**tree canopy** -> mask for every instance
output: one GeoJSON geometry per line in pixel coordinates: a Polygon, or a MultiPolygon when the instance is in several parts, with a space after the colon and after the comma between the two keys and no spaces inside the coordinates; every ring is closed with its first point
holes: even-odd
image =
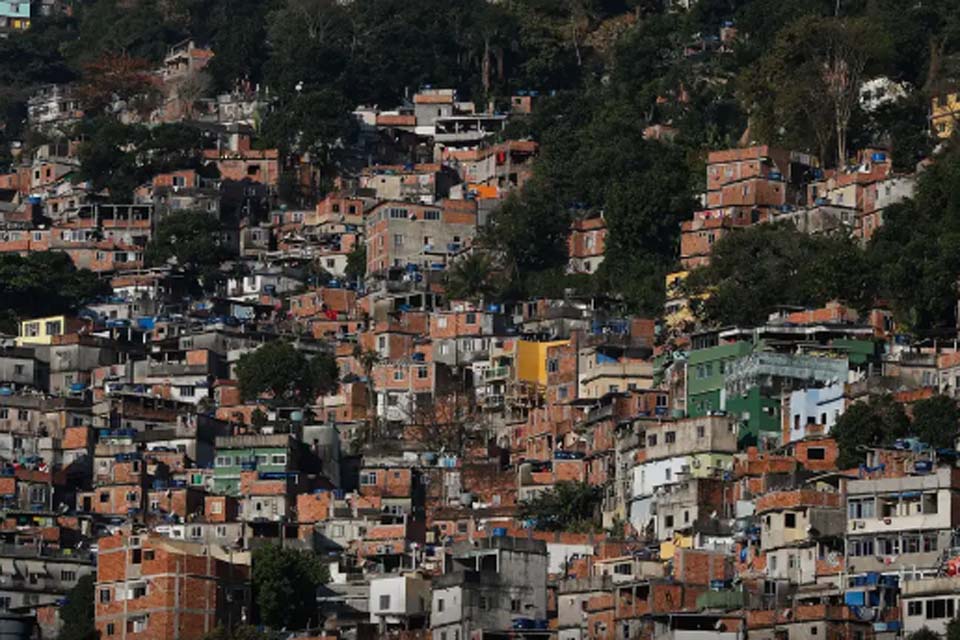
{"type": "Polygon", "coordinates": [[[92,574],[88,574],[79,578],[77,582],[66,594],[65,602],[60,609],[60,616],[63,626],[58,636],[58,640],[95,640],[99,637],[94,622],[94,615],[95,587],[96,577],[92,574]]]}
{"type": "Polygon", "coordinates": [[[910,421],[901,404],[897,402],[889,395],[879,395],[864,401],[855,403],[846,409],[837,421],[831,432],[839,447],[838,467],[842,469],[856,466],[864,461],[864,453],[859,447],[866,446],[890,445],[895,440],[909,435],[910,421]]]}
{"type": "Polygon", "coordinates": [[[599,530],[598,503],[601,496],[602,488],[580,482],[562,481],[555,484],[553,488],[538,494],[521,505],[521,519],[531,520],[537,529],[551,531],[572,531],[583,532],[599,530]]]}
{"type": "Polygon", "coordinates": [[[75,311],[85,302],[91,301],[98,296],[108,294],[110,290],[106,281],[99,280],[95,274],[88,270],[78,270],[67,254],[60,252],[33,252],[24,257],[11,253],[0,254],[0,308],[18,318],[43,316],[75,311]]]}
{"type": "Polygon", "coordinates": [[[307,627],[311,622],[318,623],[317,589],[330,580],[327,567],[319,562],[319,558],[311,552],[303,552],[274,545],[267,545],[256,550],[253,555],[252,566],[253,591],[260,621],[269,627],[298,629],[307,627]]]}
{"type": "Polygon", "coordinates": [[[289,342],[277,340],[266,343],[254,351],[244,354],[236,364],[236,373],[239,381],[241,393],[245,399],[255,399],[268,392],[275,402],[298,401],[305,404],[312,403],[317,394],[330,392],[336,388],[338,377],[337,365],[332,357],[324,354],[308,357],[289,342]]]}

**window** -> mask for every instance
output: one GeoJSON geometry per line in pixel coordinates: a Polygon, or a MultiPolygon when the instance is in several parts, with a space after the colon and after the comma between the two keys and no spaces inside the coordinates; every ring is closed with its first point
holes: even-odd
{"type": "Polygon", "coordinates": [[[271,457],[271,463],[274,465],[287,465],[287,454],[273,454],[271,457]]]}
{"type": "Polygon", "coordinates": [[[907,603],[907,615],[911,617],[921,616],[923,612],[923,603],[919,601],[911,601],[907,603]]]}
{"type": "Polygon", "coordinates": [[[400,248],[404,246],[404,238],[403,234],[394,234],[393,239],[393,246],[396,248],[400,248]]]}
{"type": "Polygon", "coordinates": [[[391,598],[389,594],[381,594],[379,597],[379,610],[390,610],[390,604],[391,598]]]}
{"type": "Polygon", "coordinates": [[[848,554],[852,557],[862,557],[874,555],[874,541],[871,539],[854,539],[849,541],[848,550],[848,554]]]}
{"type": "Polygon", "coordinates": [[[653,447],[657,445],[657,435],[655,434],[651,434],[647,436],[647,446],[649,447],[653,447]]]}
{"type": "Polygon", "coordinates": [[[223,502],[216,501],[211,503],[211,514],[221,514],[223,511],[223,502]]]}
{"type": "Polygon", "coordinates": [[[468,313],[467,312],[465,322],[466,320],[466,324],[471,325],[476,324],[477,320],[476,315],[475,313],[468,313]]]}
{"type": "Polygon", "coordinates": [[[155,551],[152,549],[145,549],[143,552],[143,561],[153,561],[155,558],[155,551]]]}
{"type": "Polygon", "coordinates": [[[401,369],[395,369],[393,373],[393,380],[396,381],[403,381],[404,379],[404,371],[401,369]]]}
{"type": "Polygon", "coordinates": [[[14,371],[15,375],[23,375],[25,372],[25,366],[21,364],[15,364],[14,367],[14,371]]]}
{"type": "Polygon", "coordinates": [[[27,421],[29,418],[29,412],[28,410],[24,410],[20,409],[22,410],[18,410],[18,420],[21,421],[27,421]]]}
{"type": "Polygon", "coordinates": [[[559,360],[556,358],[548,359],[547,365],[547,369],[549,373],[554,373],[559,371],[559,360]]]}
{"type": "Polygon", "coordinates": [[[666,528],[672,528],[674,525],[674,517],[671,515],[666,515],[664,518],[664,524],[666,528]]]}
{"type": "Polygon", "coordinates": [[[115,624],[113,623],[108,623],[106,626],[106,635],[111,636],[115,635],[115,624]]]}
{"type": "Polygon", "coordinates": [[[487,596],[480,596],[479,603],[479,608],[482,612],[490,609],[490,604],[489,600],[487,596]]]}
{"type": "Polygon", "coordinates": [[[672,444],[676,442],[676,433],[673,431],[669,431],[665,433],[665,444],[672,444]]]}
{"type": "Polygon", "coordinates": [[[825,449],[821,447],[810,447],[807,452],[807,456],[808,460],[825,460],[825,449]]]}
{"type": "Polygon", "coordinates": [[[417,370],[417,378],[420,379],[424,379],[428,378],[428,371],[427,367],[418,367],[417,370]]]}
{"type": "Polygon", "coordinates": [[[511,611],[514,612],[519,612],[521,609],[521,604],[519,599],[511,599],[511,611]]]}
{"type": "Polygon", "coordinates": [[[934,619],[953,618],[955,611],[955,601],[951,598],[945,599],[931,599],[926,602],[926,619],[934,619]]]}
{"type": "Polygon", "coordinates": [[[49,321],[45,323],[46,336],[47,335],[51,336],[56,335],[60,335],[62,331],[62,324],[59,320],[57,321],[49,321]]]}
{"type": "Polygon", "coordinates": [[[179,392],[182,397],[194,397],[195,391],[194,386],[179,386],[179,392]]]}
{"type": "Polygon", "coordinates": [[[875,516],[875,502],[874,498],[863,498],[861,499],[850,499],[848,502],[848,517],[852,519],[871,518],[875,516]]]}
{"type": "Polygon", "coordinates": [[[100,495],[99,493],[99,502],[101,503],[105,503],[109,501],[109,494],[105,493],[101,493],[100,495]]]}
{"type": "Polygon", "coordinates": [[[360,485],[377,485],[377,474],[374,472],[367,472],[365,473],[361,473],[360,478],[360,485]]]}
{"type": "Polygon", "coordinates": [[[441,614],[444,610],[444,599],[442,598],[438,598],[437,601],[437,612],[441,614]]]}
{"type": "Polygon", "coordinates": [[[784,513],[784,524],[785,528],[796,528],[796,513],[784,513]]]}
{"type": "Polygon", "coordinates": [[[703,426],[698,426],[697,429],[697,438],[702,440],[705,436],[705,427],[703,426]]]}
{"type": "Polygon", "coordinates": [[[99,592],[99,603],[105,604],[111,602],[111,593],[110,589],[101,589],[99,592]]]}
{"type": "Polygon", "coordinates": [[[127,629],[128,633],[141,633],[145,631],[147,627],[147,617],[141,617],[128,620],[127,629]]]}

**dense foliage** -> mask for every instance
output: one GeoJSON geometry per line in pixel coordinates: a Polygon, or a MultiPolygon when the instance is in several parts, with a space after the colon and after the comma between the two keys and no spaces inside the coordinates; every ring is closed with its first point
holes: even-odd
{"type": "Polygon", "coordinates": [[[280,341],[267,342],[255,351],[243,355],[237,363],[236,370],[241,392],[245,399],[255,399],[268,392],[276,403],[296,398],[306,402],[312,401],[317,394],[326,393],[335,388],[338,375],[337,365],[333,357],[328,355],[319,355],[309,358],[288,342],[280,341]]]}
{"type": "Polygon", "coordinates": [[[25,258],[13,253],[0,254],[0,321],[3,325],[0,330],[16,333],[16,326],[9,326],[16,318],[45,316],[77,310],[82,303],[90,301],[100,295],[108,294],[110,289],[107,281],[98,280],[95,274],[88,270],[78,270],[67,254],[60,252],[29,253],[25,258]]]}
{"type": "Polygon", "coordinates": [[[603,488],[580,482],[562,481],[555,484],[553,488],[538,494],[521,505],[521,518],[532,521],[534,527],[538,530],[587,532],[599,529],[599,515],[598,504],[603,488]]]}
{"type": "Polygon", "coordinates": [[[944,395],[936,395],[929,398],[917,401],[910,408],[911,417],[907,415],[902,405],[889,396],[877,396],[866,402],[855,403],[842,414],[831,433],[836,438],[840,451],[839,465],[842,469],[864,462],[863,446],[891,445],[897,438],[914,437],[935,448],[953,448],[960,430],[960,411],[955,400],[944,395]]]}
{"type": "Polygon", "coordinates": [[[303,552],[274,545],[267,545],[256,550],[253,555],[252,567],[253,590],[260,621],[268,627],[301,629],[318,622],[317,589],[330,580],[327,567],[320,563],[318,556],[310,552],[303,552]]]}
{"type": "MultiPolygon", "coordinates": [[[[497,277],[476,279],[478,270],[455,275],[473,278],[466,294],[491,299],[562,293],[568,289],[602,297],[632,311],[653,312],[662,309],[664,275],[677,267],[678,224],[698,206],[693,196],[702,188],[704,151],[746,143],[778,144],[819,156],[827,167],[846,161],[852,150],[870,144],[890,145],[898,170],[911,170],[933,150],[926,117],[930,98],[954,81],[960,70],[960,14],[951,0],[906,4],[896,0],[699,0],[689,12],[667,12],[657,0],[380,1],[343,3],[332,0],[88,0],[69,17],[38,18],[28,31],[0,41],[1,163],[10,161],[6,142],[22,138],[27,97],[44,83],[75,81],[89,110],[81,128],[81,177],[121,201],[153,173],[167,166],[194,164],[204,136],[186,127],[151,129],[117,122],[105,107],[111,98],[147,94],[142,109],[152,108],[144,82],[170,46],[188,37],[216,52],[198,88],[209,96],[241,86],[268,90],[274,106],[257,115],[261,145],[276,145],[319,168],[319,196],[340,170],[365,157],[351,111],[357,105],[393,106],[424,85],[455,87],[462,99],[502,109],[505,98],[519,91],[539,91],[533,116],[513,120],[505,135],[531,138],[541,144],[533,178],[498,209],[480,242],[491,251],[497,277]],[[603,214],[609,227],[605,263],[590,276],[565,276],[566,239],[571,219],[603,214]],[[868,108],[858,99],[861,80],[885,79],[902,94],[868,108]],[[668,132],[659,139],[648,132],[653,124],[668,132]]],[[[958,164],[946,157],[929,170],[918,198],[891,211],[887,227],[864,252],[836,238],[799,243],[789,229],[766,230],[720,249],[726,262],[700,280],[717,289],[707,308],[713,321],[757,321],[776,304],[816,304],[835,296],[862,308],[877,299],[890,301],[902,326],[919,333],[935,333],[955,324],[956,227],[951,196],[958,164]],[[797,265],[798,273],[730,275],[732,266],[749,259],[752,245],[772,268],[799,257],[824,265],[797,265]],[[743,284],[759,287],[754,299],[745,300],[743,284]]],[[[351,259],[351,278],[363,272],[360,254],[351,259]]],[[[303,201],[296,189],[283,189],[280,196],[303,201]]]]}
{"type": "Polygon", "coordinates": [[[59,613],[63,625],[57,640],[96,640],[98,633],[94,623],[95,576],[91,574],[87,574],[78,579],[75,585],[67,592],[64,603],[61,607],[59,613]]]}

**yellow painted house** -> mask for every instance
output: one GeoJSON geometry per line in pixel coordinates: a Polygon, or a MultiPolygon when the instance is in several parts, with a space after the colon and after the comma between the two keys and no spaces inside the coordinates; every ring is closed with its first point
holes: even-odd
{"type": "Polygon", "coordinates": [[[19,335],[16,341],[17,346],[32,345],[52,345],[53,338],[68,332],[68,328],[73,329],[78,322],[76,319],[63,315],[40,318],[36,318],[25,320],[20,323],[19,335]]]}
{"type": "Polygon", "coordinates": [[[934,135],[941,139],[949,139],[953,133],[957,119],[960,115],[960,100],[958,100],[958,93],[956,91],[937,95],[932,98],[931,105],[931,129],[934,135]]]}
{"type": "Polygon", "coordinates": [[[546,386],[547,382],[548,368],[547,356],[549,347],[569,345],[569,340],[565,340],[541,342],[524,341],[520,340],[517,345],[517,380],[546,386]]]}

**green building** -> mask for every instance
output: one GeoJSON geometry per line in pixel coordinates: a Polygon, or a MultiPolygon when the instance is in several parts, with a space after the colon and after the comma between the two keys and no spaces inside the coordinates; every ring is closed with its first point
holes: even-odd
{"type": "Polygon", "coordinates": [[[735,360],[751,353],[755,349],[751,342],[741,341],[691,351],[688,356],[686,381],[687,399],[687,412],[690,417],[702,417],[710,412],[726,410],[725,387],[726,371],[735,360]]]}
{"type": "Polygon", "coordinates": [[[241,471],[256,471],[260,473],[270,473],[294,471],[298,469],[297,442],[288,434],[265,435],[254,434],[220,437],[216,438],[216,452],[213,477],[214,493],[239,496],[241,471]]]}
{"type": "Polygon", "coordinates": [[[740,446],[748,446],[756,443],[763,433],[780,434],[782,427],[780,411],[782,394],[790,390],[846,382],[850,369],[868,370],[879,358],[878,344],[869,337],[871,329],[857,326],[824,326],[771,325],[752,329],[733,328],[698,335],[694,341],[695,349],[688,354],[686,376],[686,412],[691,417],[703,416],[715,411],[723,411],[738,418],[740,446]]]}

